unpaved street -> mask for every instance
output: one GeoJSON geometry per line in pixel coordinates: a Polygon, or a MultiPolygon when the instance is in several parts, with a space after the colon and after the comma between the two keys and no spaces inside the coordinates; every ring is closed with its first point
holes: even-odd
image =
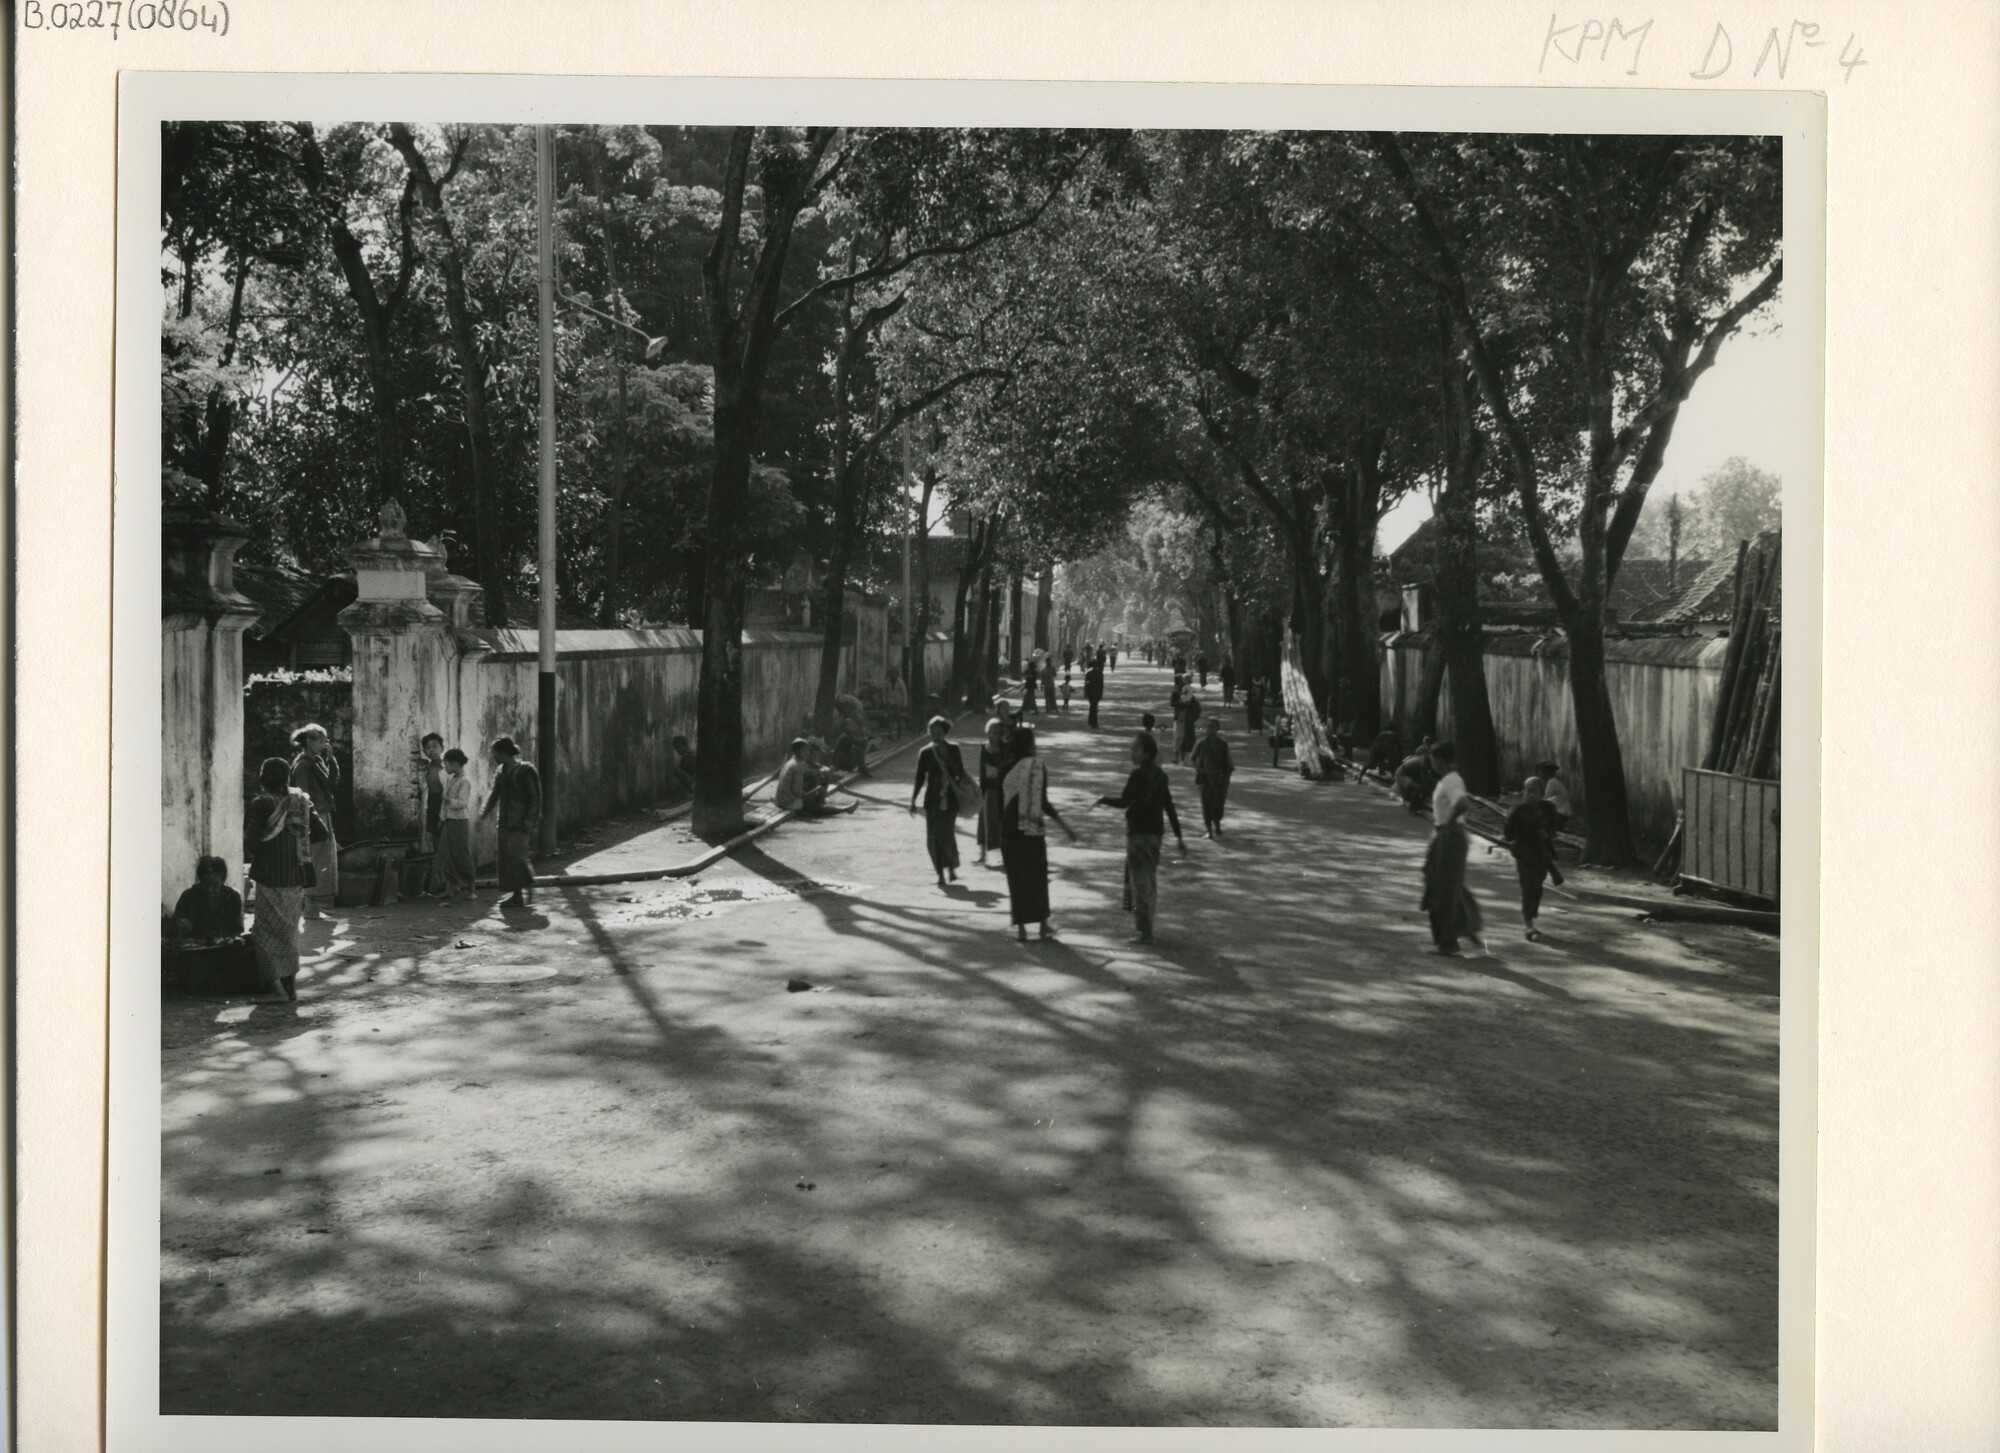
{"type": "MultiPolygon", "coordinates": [[[[1051,839],[1058,944],[1014,943],[1000,873],[968,865],[948,895],[932,883],[903,756],[884,767],[853,816],[783,828],[696,880],[542,893],[536,918],[416,904],[359,911],[316,935],[296,1007],[171,998],[165,1003],[162,1412],[898,1422],[1772,1428],[1776,1420],[1777,941],[1738,928],[1640,925],[1631,911],[1552,897],[1540,945],[1520,939],[1510,865],[1475,850],[1473,878],[1499,958],[1437,960],[1416,907],[1426,828],[1377,792],[1275,772],[1229,712],[1239,762],[1225,841],[1203,842],[1190,774],[1170,769],[1191,842],[1163,868],[1160,945],[1135,949],[1119,904],[1123,816],[1084,804],[1119,787],[1136,712],[1166,696],[1166,674],[1126,661],[1112,674],[1104,731],[1084,731],[1081,703],[1043,738],[1058,803],[1084,840],[1051,839]]],[[[695,854],[684,832],[665,826],[596,852],[592,869],[663,865],[695,854]]]]}

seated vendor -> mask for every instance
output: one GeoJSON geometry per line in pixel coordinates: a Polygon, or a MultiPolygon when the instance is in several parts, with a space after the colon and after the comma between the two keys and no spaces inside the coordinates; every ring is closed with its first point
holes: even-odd
{"type": "Polygon", "coordinates": [[[173,935],[179,941],[217,942],[240,937],[244,931],[244,911],[241,896],[227,885],[227,862],[219,856],[203,856],[197,862],[196,883],[181,894],[171,916],[173,935]]]}

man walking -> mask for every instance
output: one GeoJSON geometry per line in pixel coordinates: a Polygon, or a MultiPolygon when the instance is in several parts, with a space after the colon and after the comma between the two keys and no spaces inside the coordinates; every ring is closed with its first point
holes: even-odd
{"type": "Polygon", "coordinates": [[[1098,711],[1104,690],[1104,659],[1101,653],[1092,658],[1084,679],[1084,688],[1088,709],[1088,726],[1094,729],[1098,726],[1098,711]]]}
{"type": "Polygon", "coordinates": [[[513,737],[503,735],[492,742],[489,756],[499,771],[479,814],[483,818],[497,812],[499,887],[509,891],[502,908],[531,908],[533,885],[532,847],[542,811],[542,788],[536,767],[520,758],[519,748],[513,737]]]}
{"type": "Polygon", "coordinates": [[[1220,718],[1211,715],[1203,721],[1203,734],[1195,744],[1192,753],[1192,762],[1203,815],[1205,837],[1212,839],[1221,837],[1225,802],[1233,767],[1227,742],[1220,735],[1220,718]]]}

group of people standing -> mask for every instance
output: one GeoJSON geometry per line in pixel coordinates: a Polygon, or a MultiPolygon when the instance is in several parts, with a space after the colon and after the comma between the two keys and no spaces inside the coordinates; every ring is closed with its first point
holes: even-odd
{"type": "MultiPolygon", "coordinates": [[[[1429,914],[1435,952],[1447,956],[1458,953],[1460,938],[1469,938],[1486,954],[1479,905],[1465,884],[1471,836],[1464,820],[1473,800],[1455,766],[1455,747],[1450,742],[1430,743],[1427,738],[1423,751],[1432,779],[1430,806],[1433,828],[1424,866],[1423,910],[1429,914]]],[[[1526,938],[1539,941],[1538,917],[1544,882],[1563,883],[1555,846],[1556,834],[1568,819],[1568,797],[1552,760],[1538,766],[1547,777],[1531,776],[1524,781],[1522,799],[1505,818],[1502,842],[1515,859],[1526,938]],[[1550,782],[1561,790],[1559,798],[1548,793],[1550,782]]],[[[1411,779],[1407,761],[1398,772],[1398,784],[1411,779]]]]}
{"type": "MultiPolygon", "coordinates": [[[[244,853],[249,880],[256,885],[249,937],[261,998],[268,1003],[295,1000],[304,921],[326,917],[339,898],[339,845],[334,826],[341,767],[324,728],[315,722],[293,733],[297,756],[265,758],[258,772],[259,791],[244,808],[244,853]]],[[[446,748],[441,734],[427,733],[415,757],[423,801],[423,844],[433,860],[425,896],[448,898],[469,896],[474,886],[472,786],[465,752],[446,748]]],[[[501,736],[489,748],[496,773],[478,815],[497,816],[499,879],[507,907],[528,907],[533,895],[532,842],[541,820],[541,778],[510,736],[501,736]]],[[[236,922],[241,920],[241,900],[224,887],[228,866],[221,858],[206,858],[198,870],[197,899],[183,895],[180,907],[194,906],[203,922],[185,925],[188,938],[228,917],[220,888],[236,901],[236,922]]]]}
{"type": "MultiPolygon", "coordinates": [[[[1026,943],[1030,924],[1044,941],[1057,937],[1051,921],[1047,840],[1051,822],[1074,842],[1077,835],[1050,799],[1048,768],[1037,753],[1035,728],[1000,717],[989,720],[979,753],[977,779],[967,770],[961,749],[950,738],[950,722],[940,715],[929,723],[930,738],[918,756],[910,806],[911,814],[923,810],[927,847],[940,889],[956,881],[960,860],[955,826],[961,817],[975,817],[980,866],[990,866],[990,855],[998,852],[1008,887],[1011,920],[1019,940],[1026,943]]],[[[1121,793],[1098,798],[1099,803],[1126,811],[1128,844],[1124,884],[1125,908],[1135,916],[1135,942],[1151,943],[1157,902],[1157,871],[1167,828],[1185,850],[1168,780],[1158,764],[1159,747],[1150,730],[1140,730],[1131,745],[1133,768],[1121,793]]]]}

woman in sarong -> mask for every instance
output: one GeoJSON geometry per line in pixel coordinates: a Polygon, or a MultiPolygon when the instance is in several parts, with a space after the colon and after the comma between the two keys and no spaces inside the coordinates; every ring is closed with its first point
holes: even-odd
{"type": "Polygon", "coordinates": [[[435,896],[455,899],[462,895],[470,896],[473,890],[475,873],[471,836],[472,784],[467,774],[468,756],[461,750],[453,747],[443,755],[445,778],[441,800],[440,825],[435,872],[440,886],[435,896]]]}
{"type": "Polygon", "coordinates": [[[976,790],[966,773],[959,747],[949,740],[950,721],[940,714],[929,721],[930,740],[918,755],[910,812],[915,816],[920,796],[926,825],[926,844],[940,890],[946,887],[948,879],[954,882],[960,861],[956,835],[956,792],[976,790]]]}
{"type": "Polygon", "coordinates": [[[259,771],[260,793],[245,808],[245,854],[256,889],[251,936],[261,991],[260,1002],[295,1001],[303,918],[308,896],[316,885],[311,839],[315,813],[307,792],[291,786],[293,764],[282,757],[266,758],[259,771]]]}
{"type": "Polygon", "coordinates": [[[1037,756],[1034,729],[1025,727],[1015,731],[1012,743],[1014,762],[1007,774],[1003,788],[1001,848],[1011,904],[1011,917],[1020,941],[1027,942],[1026,925],[1037,923],[1041,940],[1055,938],[1050,918],[1045,820],[1053,819],[1074,842],[1076,836],[1047,799],[1048,770],[1037,756]]]}
{"type": "Polygon", "coordinates": [[[1433,833],[1425,856],[1423,910],[1429,914],[1436,954],[1450,956],[1458,954],[1460,938],[1471,938],[1483,957],[1488,953],[1482,937],[1482,920],[1479,907],[1465,883],[1470,838],[1463,819],[1471,804],[1470,795],[1455,768],[1455,749],[1450,742],[1441,742],[1430,747],[1430,757],[1440,779],[1432,797],[1433,833]]]}
{"type": "Polygon", "coordinates": [[[481,817],[497,813],[498,886],[509,892],[501,908],[531,908],[534,883],[532,852],[542,811],[541,781],[536,767],[520,759],[520,748],[511,736],[496,737],[489,752],[498,772],[481,810],[481,817]]]}
{"type": "Polygon", "coordinates": [[[1204,836],[1214,839],[1222,834],[1226,799],[1233,766],[1227,742],[1219,734],[1220,719],[1210,715],[1204,722],[1204,733],[1195,744],[1191,754],[1204,822],[1204,836]]]}
{"type": "Polygon", "coordinates": [[[986,724],[986,740],[979,753],[979,783],[982,800],[981,812],[977,821],[977,841],[980,867],[989,867],[988,854],[1000,851],[1000,828],[1003,782],[1013,760],[1007,746],[1008,728],[997,716],[986,724]]]}

